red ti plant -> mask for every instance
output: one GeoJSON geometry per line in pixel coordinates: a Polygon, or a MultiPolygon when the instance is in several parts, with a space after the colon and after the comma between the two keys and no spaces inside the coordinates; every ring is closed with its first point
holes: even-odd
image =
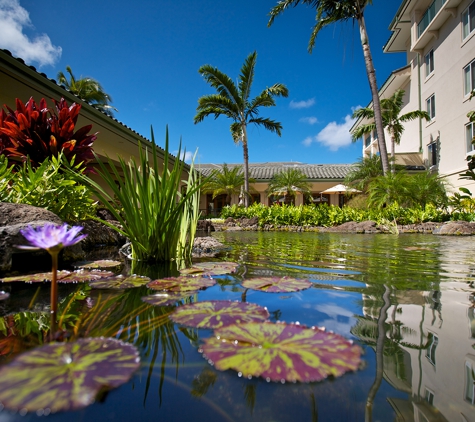
{"type": "Polygon", "coordinates": [[[56,156],[62,151],[70,163],[74,155],[76,164],[82,162],[86,168],[94,157],[92,146],[98,134],[88,134],[93,125],[85,126],[75,131],[75,127],[81,107],[81,105],[74,103],[69,107],[63,97],[59,102],[54,100],[56,111],[50,111],[44,98],[40,100],[39,107],[32,97],[25,105],[21,100],[16,99],[16,111],[5,105],[7,112],[3,109],[0,110],[0,154],[4,154],[8,159],[10,165],[25,162],[29,158],[33,167],[39,166],[47,157],[56,156]]]}

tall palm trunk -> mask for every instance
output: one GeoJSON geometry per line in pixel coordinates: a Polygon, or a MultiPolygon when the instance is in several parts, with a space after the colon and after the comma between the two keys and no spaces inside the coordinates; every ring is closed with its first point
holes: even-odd
{"type": "Polygon", "coordinates": [[[249,156],[248,152],[247,133],[247,128],[245,123],[243,123],[242,126],[243,135],[242,140],[243,147],[244,165],[244,205],[246,209],[249,205],[249,195],[248,197],[249,189],[249,168],[248,164],[249,156]]]}
{"type": "Polygon", "coordinates": [[[386,175],[389,170],[389,165],[382,121],[381,107],[376,79],[376,73],[374,67],[367,34],[363,13],[359,0],[356,3],[358,10],[358,20],[360,31],[360,35],[364,56],[368,79],[372,95],[374,115],[378,141],[379,152],[380,152],[383,174],[386,175]]]}
{"type": "Polygon", "coordinates": [[[394,134],[391,134],[391,173],[395,173],[395,146],[396,142],[394,134]]]}

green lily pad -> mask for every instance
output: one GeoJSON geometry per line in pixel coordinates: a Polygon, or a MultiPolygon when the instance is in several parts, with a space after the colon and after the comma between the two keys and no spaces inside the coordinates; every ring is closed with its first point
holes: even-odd
{"type": "Polygon", "coordinates": [[[4,291],[0,291],[0,301],[3,300],[9,299],[10,295],[9,293],[4,291]]]}
{"type": "MultiPolygon", "coordinates": [[[[50,282],[52,277],[52,272],[46,272],[44,273],[29,274],[18,276],[6,277],[0,280],[5,283],[12,282],[24,282],[28,283],[39,282],[50,282]]],[[[63,270],[57,272],[57,276],[58,280],[63,277],[67,276],[72,273],[69,271],[63,270]]]]}
{"type": "Polygon", "coordinates": [[[185,269],[180,270],[180,273],[186,275],[200,275],[204,274],[209,275],[221,275],[233,273],[235,272],[239,264],[231,262],[202,262],[200,263],[195,263],[192,267],[185,269]]]}
{"type": "Polygon", "coordinates": [[[178,302],[198,292],[193,292],[189,291],[191,292],[182,293],[164,292],[146,296],[141,298],[142,301],[156,306],[168,306],[173,305],[178,302]]]}
{"type": "Polygon", "coordinates": [[[173,277],[155,280],[147,284],[147,287],[156,290],[187,293],[192,292],[212,286],[216,284],[216,281],[210,278],[204,277],[192,277],[181,276],[177,277],[173,277]]]}
{"type": "MultiPolygon", "coordinates": [[[[57,281],[60,283],[72,283],[85,282],[113,276],[115,274],[109,271],[89,270],[80,270],[72,272],[64,270],[57,272],[57,281]]],[[[48,272],[44,273],[30,274],[11,277],[5,277],[0,281],[7,282],[24,282],[28,283],[41,282],[50,282],[52,278],[52,272],[48,272]]]]}
{"type": "Polygon", "coordinates": [[[112,268],[119,267],[123,264],[119,261],[111,260],[98,260],[94,261],[82,261],[72,264],[72,266],[76,268],[91,269],[99,269],[112,268]]]}
{"type": "Polygon", "coordinates": [[[152,280],[147,277],[137,275],[133,275],[126,277],[119,275],[119,276],[93,281],[92,280],[89,284],[92,288],[97,289],[125,289],[144,286],[152,280]]]}
{"type": "Polygon", "coordinates": [[[235,369],[242,376],[248,377],[257,376],[264,377],[267,381],[292,382],[298,381],[307,382],[321,381],[329,376],[338,377],[348,371],[355,371],[360,365],[361,349],[340,335],[328,332],[318,328],[309,328],[295,324],[260,322],[231,325],[216,329],[212,338],[206,339],[200,351],[217,370],[235,369]]]}
{"type": "Polygon", "coordinates": [[[256,290],[275,293],[290,292],[294,292],[306,289],[312,286],[312,284],[309,280],[305,279],[301,279],[289,277],[259,277],[245,280],[241,283],[243,287],[251,289],[256,290]]]}
{"type": "Polygon", "coordinates": [[[186,326],[198,328],[217,328],[233,324],[252,322],[261,322],[267,320],[269,316],[267,309],[256,304],[243,302],[220,300],[206,301],[189,304],[178,307],[170,316],[173,321],[186,326]]]}
{"type": "Polygon", "coordinates": [[[85,407],[94,402],[96,395],[105,389],[116,388],[130,379],[134,371],[138,369],[140,362],[138,351],[133,345],[109,338],[88,338],[69,343],[52,343],[33,349],[18,356],[8,364],[0,368],[0,403],[8,409],[42,412],[48,409],[52,412],[76,410],[85,407]]]}

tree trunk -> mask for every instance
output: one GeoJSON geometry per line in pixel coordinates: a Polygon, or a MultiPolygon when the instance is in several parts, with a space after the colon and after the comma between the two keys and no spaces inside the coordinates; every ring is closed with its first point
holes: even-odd
{"type": "Polygon", "coordinates": [[[249,198],[248,194],[250,190],[249,187],[249,168],[248,163],[249,157],[248,153],[247,132],[247,128],[245,123],[243,123],[242,126],[243,137],[242,137],[244,164],[244,206],[246,209],[249,205],[249,198]]]}
{"type": "Polygon", "coordinates": [[[376,73],[374,67],[364,20],[363,13],[359,1],[357,1],[358,12],[358,20],[360,31],[361,42],[365,61],[366,69],[372,95],[374,115],[375,122],[378,139],[378,144],[382,165],[383,175],[387,174],[389,170],[389,165],[387,151],[384,134],[384,130],[382,122],[381,107],[376,78],[376,73]]]}

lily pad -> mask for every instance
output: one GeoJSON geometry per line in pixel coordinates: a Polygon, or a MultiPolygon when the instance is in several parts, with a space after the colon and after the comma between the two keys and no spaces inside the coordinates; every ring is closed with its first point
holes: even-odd
{"type": "Polygon", "coordinates": [[[170,316],[174,322],[191,327],[200,328],[217,328],[232,324],[251,322],[261,322],[267,320],[269,316],[267,309],[256,304],[243,302],[220,300],[222,301],[213,300],[215,301],[206,301],[189,304],[178,307],[170,316]]]}
{"type": "MultiPolygon", "coordinates": [[[[50,282],[52,277],[52,272],[44,272],[46,273],[27,274],[19,276],[6,277],[0,280],[5,283],[12,282],[24,282],[28,283],[39,282],[50,282]]],[[[69,271],[63,270],[57,272],[57,276],[58,280],[63,277],[67,276],[72,273],[69,271]]]]}
{"type": "Polygon", "coordinates": [[[245,280],[241,283],[243,287],[251,289],[256,290],[275,293],[290,292],[294,292],[306,289],[312,286],[312,282],[306,279],[301,279],[289,277],[259,277],[245,280]]]}
{"type": "Polygon", "coordinates": [[[48,409],[52,412],[76,410],[85,407],[94,402],[96,396],[100,391],[117,387],[126,382],[130,379],[134,371],[138,369],[140,362],[138,351],[133,345],[109,338],[88,338],[69,343],[52,343],[31,350],[18,356],[8,364],[0,368],[0,403],[7,408],[13,410],[21,409],[40,412],[48,409]]]}
{"type": "Polygon", "coordinates": [[[196,293],[196,291],[194,292],[181,293],[165,292],[159,293],[142,297],[142,301],[156,306],[168,306],[173,305],[178,302],[196,293]]]}
{"type": "Polygon", "coordinates": [[[74,268],[93,269],[99,269],[112,268],[119,267],[123,264],[119,261],[111,260],[97,260],[95,261],[82,261],[72,264],[74,268]]]}
{"type": "Polygon", "coordinates": [[[178,277],[173,277],[155,280],[147,284],[147,287],[156,290],[187,293],[192,292],[212,286],[216,284],[215,280],[205,277],[192,277],[180,276],[178,277]]]}
{"type": "Polygon", "coordinates": [[[119,276],[93,281],[92,280],[89,284],[92,288],[97,289],[125,289],[144,286],[152,280],[147,277],[137,275],[133,275],[126,277],[119,275],[119,276]]]}
{"type": "MultiPolygon", "coordinates": [[[[80,270],[72,272],[70,271],[63,270],[57,272],[57,281],[60,283],[75,283],[101,279],[102,278],[114,276],[114,273],[109,271],[89,270],[80,270]]],[[[50,271],[45,273],[40,273],[9,277],[5,277],[0,281],[7,282],[24,282],[28,283],[41,282],[50,282],[52,278],[52,274],[50,271]]]]}
{"type": "Polygon", "coordinates": [[[192,267],[185,269],[180,270],[180,274],[191,275],[200,275],[204,274],[209,275],[221,275],[233,273],[235,272],[239,264],[231,262],[202,262],[200,263],[195,263],[192,267]]]}
{"type": "Polygon", "coordinates": [[[355,371],[360,365],[361,349],[340,335],[328,332],[318,328],[309,328],[295,324],[260,322],[231,325],[214,330],[215,336],[206,340],[200,351],[217,370],[235,369],[242,376],[248,377],[257,376],[263,377],[268,381],[294,381],[309,382],[320,381],[330,376],[338,377],[348,371],[355,371]]]}
{"type": "Polygon", "coordinates": [[[0,291],[0,301],[3,300],[5,300],[9,298],[10,297],[10,293],[4,291],[0,291]]]}

